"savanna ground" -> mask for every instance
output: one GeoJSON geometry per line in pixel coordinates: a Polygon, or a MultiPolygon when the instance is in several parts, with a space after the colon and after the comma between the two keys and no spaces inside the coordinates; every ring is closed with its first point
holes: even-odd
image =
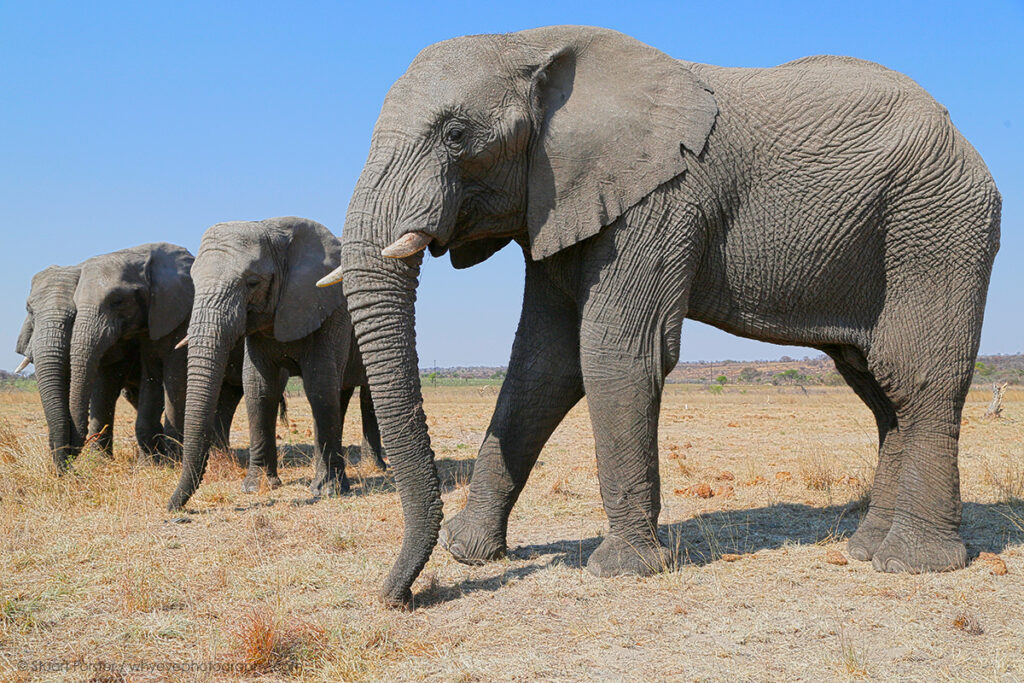
{"type": "MultiPolygon", "coordinates": [[[[845,388],[729,387],[720,393],[672,384],[666,389],[660,433],[663,503],[661,534],[679,552],[679,568],[650,578],[596,579],[581,567],[607,527],[598,493],[589,418],[584,404],[572,411],[547,447],[509,523],[510,558],[479,568],[462,566],[438,548],[414,587],[417,608],[410,612],[388,610],[375,597],[398,548],[402,529],[399,501],[391,480],[367,463],[350,468],[354,491],[343,498],[309,501],[310,412],[304,398],[290,400],[291,427],[281,430],[284,488],[251,496],[240,493],[242,452],[216,455],[187,516],[163,512],[178,477],[177,467],[135,465],[130,407],[120,409],[113,460],[89,452],[60,480],[51,474],[38,395],[25,391],[0,394],[0,675],[11,679],[176,680],[268,679],[347,680],[787,680],[791,679],[1024,680],[1024,400],[1024,390],[1009,390],[1003,419],[982,420],[991,392],[972,391],[965,413],[961,451],[965,538],[974,560],[966,570],[932,575],[884,575],[846,557],[844,540],[856,527],[875,461],[876,431],[869,411],[845,388]],[[213,662],[222,670],[181,672],[156,667],[213,662]],[[126,667],[118,676],[97,671],[102,664],[126,667]],[[70,669],[35,674],[41,662],[70,669]]],[[[492,386],[425,387],[425,400],[448,515],[463,506],[472,463],[498,391],[492,386]]],[[[346,443],[358,443],[359,413],[354,404],[346,424],[346,443]]],[[[244,449],[248,435],[241,410],[231,439],[244,449]]]]}

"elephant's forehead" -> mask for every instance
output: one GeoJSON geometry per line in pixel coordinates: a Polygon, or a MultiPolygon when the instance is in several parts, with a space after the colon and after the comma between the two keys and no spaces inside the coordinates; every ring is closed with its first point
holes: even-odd
{"type": "Polygon", "coordinates": [[[270,242],[265,226],[258,222],[235,222],[218,224],[212,227],[203,236],[200,248],[192,267],[192,277],[235,276],[256,261],[266,257],[270,242]]]}
{"type": "Polygon", "coordinates": [[[500,98],[509,89],[509,79],[505,69],[501,68],[510,46],[504,36],[486,35],[457,38],[432,45],[422,51],[389,91],[381,117],[424,118],[436,115],[440,110],[481,106],[500,98]]]}
{"type": "Polygon", "coordinates": [[[139,266],[128,254],[113,253],[102,256],[92,258],[82,263],[80,280],[114,280],[123,278],[139,266]]]}
{"type": "Polygon", "coordinates": [[[217,224],[208,229],[201,239],[200,249],[197,258],[205,254],[230,252],[235,253],[249,252],[254,253],[260,249],[262,244],[267,238],[267,229],[261,222],[238,221],[217,224]]]}

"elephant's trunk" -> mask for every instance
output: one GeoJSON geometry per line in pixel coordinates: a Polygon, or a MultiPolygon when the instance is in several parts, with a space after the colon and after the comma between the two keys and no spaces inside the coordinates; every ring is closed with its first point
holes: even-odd
{"type": "Polygon", "coordinates": [[[169,510],[181,509],[186,504],[200,484],[207,465],[209,450],[213,436],[215,416],[222,384],[232,350],[245,332],[244,303],[228,307],[223,304],[226,298],[224,293],[197,293],[188,331],[188,366],[184,432],[183,467],[180,479],[168,505],[169,510]]]}
{"type": "MultiPolygon", "coordinates": [[[[356,189],[343,236],[342,259],[345,292],[369,383],[385,450],[388,454],[403,507],[404,531],[401,551],[384,585],[382,598],[392,606],[408,605],[411,600],[410,587],[428,559],[436,543],[442,516],[440,487],[423,410],[415,340],[415,298],[422,253],[403,259],[383,258],[380,251],[392,240],[387,240],[388,231],[376,229],[371,223],[381,220],[380,211],[367,206],[368,192],[356,189]]],[[[363,178],[360,185],[369,185],[363,178]]]]}
{"type": "MultiPolygon", "coordinates": [[[[105,321],[99,311],[90,307],[79,307],[71,337],[70,350],[70,387],[69,406],[77,437],[81,443],[89,433],[89,410],[92,391],[98,376],[101,359],[117,340],[118,335],[114,325],[105,321]]],[[[104,425],[100,428],[112,429],[114,425],[104,425]]]]}
{"type": "Polygon", "coordinates": [[[69,409],[69,349],[75,312],[68,312],[63,314],[36,320],[32,340],[32,359],[41,400],[49,431],[49,443],[54,463],[58,473],[64,473],[82,443],[77,438],[69,409]]]}

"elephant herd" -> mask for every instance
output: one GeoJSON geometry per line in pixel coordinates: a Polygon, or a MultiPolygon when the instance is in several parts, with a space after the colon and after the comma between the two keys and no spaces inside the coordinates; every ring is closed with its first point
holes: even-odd
{"type": "Polygon", "coordinates": [[[289,376],[301,375],[314,417],[315,476],[310,487],[315,496],[348,491],[341,437],[345,411],[356,387],[360,387],[365,452],[384,468],[376,419],[343,296],[338,290],[316,290],[312,285],[339,262],[340,243],[324,226],[309,220],[288,217],[255,222],[220,223],[203,235],[198,258],[179,246],[154,242],[93,257],[76,266],[52,266],[33,276],[25,321],[15,350],[25,356],[20,369],[33,362],[49,433],[49,443],[57,472],[63,472],[87,442],[111,453],[114,410],[120,393],[137,409],[135,431],[140,455],[147,458],[183,457],[183,474],[171,506],[182,507],[200,484],[211,446],[228,447],[231,421],[244,394],[250,425],[250,456],[243,491],[257,492],[263,477],[272,488],[281,485],[277,472],[276,421],[279,407],[284,415],[284,392],[289,376]]]}
{"type": "Polygon", "coordinates": [[[961,414],[976,358],[992,263],[998,250],[1001,197],[982,159],[952,124],[948,111],[909,78],[873,63],[845,57],[814,56],[770,68],[727,68],[679,60],[613,30],[560,25],[507,34],[458,37],[425,48],[389,90],[373,132],[368,157],[351,199],[340,244],[320,225],[296,219],[220,224],[207,231],[196,259],[166,244],[118,253],[111,262],[44,271],[33,284],[29,322],[18,348],[35,362],[59,465],[86,433],[83,386],[92,391],[93,429],[106,423],[120,381],[139,407],[139,445],[149,450],[183,433],[184,469],[170,506],[184,506],[202,475],[208,446],[227,422],[232,405],[232,355],[245,337],[242,380],[253,431],[249,488],[264,474],[276,482],[272,426],[284,375],[302,373],[317,421],[317,491],[345,488],[338,407],[353,385],[367,385],[404,512],[404,541],[382,591],[388,605],[409,605],[412,585],[438,541],[462,563],[480,564],[504,556],[509,515],[546,441],[569,410],[586,396],[595,438],[600,492],[610,529],[586,565],[597,576],[652,573],[673,560],[657,531],[661,505],[657,437],[664,378],[678,360],[683,319],[691,318],[749,338],[820,349],[877,419],[879,459],[867,512],[849,543],[850,554],[882,571],[941,571],[965,566],[957,458],[961,414]],[[449,256],[456,269],[476,265],[514,241],[526,261],[523,306],[505,381],[477,457],[464,510],[443,521],[439,482],[423,409],[415,340],[415,299],[424,251],[449,256]],[[104,350],[102,358],[59,362],[67,345],[104,350]],[[85,319],[106,304],[122,319],[110,331],[85,319]],[[88,277],[110,284],[128,270],[133,277],[102,294],[83,290],[88,277]],[[156,397],[161,380],[168,425],[158,430],[156,397]],[[170,277],[191,265],[191,281],[176,290],[170,277]],[[136,368],[132,373],[103,374],[106,367],[136,368]],[[187,360],[173,352],[187,338],[187,360]]]}

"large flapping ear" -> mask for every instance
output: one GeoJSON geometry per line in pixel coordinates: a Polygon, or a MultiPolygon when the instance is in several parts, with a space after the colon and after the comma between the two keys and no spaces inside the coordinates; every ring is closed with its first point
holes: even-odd
{"type": "Polygon", "coordinates": [[[193,304],[194,288],[190,272],[194,257],[185,248],[165,243],[151,244],[149,255],[145,263],[145,273],[149,286],[148,326],[150,339],[156,340],[168,335],[189,318],[193,304]]]}
{"type": "Polygon", "coordinates": [[[684,151],[697,156],[701,155],[719,110],[712,93],[683,63],[626,35],[604,29],[568,26],[528,30],[518,34],[525,42],[526,49],[536,53],[536,66],[529,75],[538,128],[529,164],[527,222],[532,259],[541,259],[594,235],[662,184],[684,172],[684,151]]]}
{"type": "Polygon", "coordinates": [[[32,314],[27,314],[24,322],[17,339],[15,351],[17,354],[28,357],[30,355],[29,346],[33,331],[33,318],[32,314]]]}
{"type": "Polygon", "coordinates": [[[343,287],[316,287],[316,282],[339,266],[341,253],[340,242],[325,226],[307,219],[297,218],[276,218],[264,222],[291,233],[285,259],[284,281],[281,285],[274,323],[274,336],[278,341],[285,342],[297,340],[310,334],[320,327],[327,317],[344,304],[343,287]]]}

